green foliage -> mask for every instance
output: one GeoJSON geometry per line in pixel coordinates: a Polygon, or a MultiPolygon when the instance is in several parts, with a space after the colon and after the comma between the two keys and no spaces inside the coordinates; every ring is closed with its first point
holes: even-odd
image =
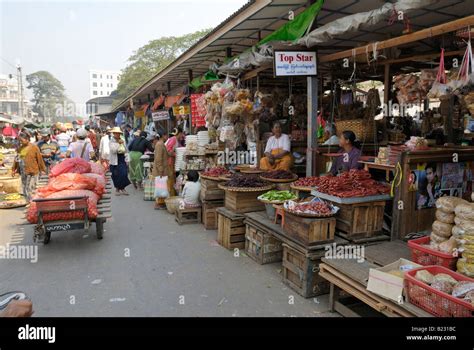
{"type": "Polygon", "coordinates": [[[128,65],[122,71],[121,78],[116,91],[117,93],[114,99],[114,106],[132,93],[144,83],[167,66],[204,36],[212,30],[209,28],[192,33],[177,37],[162,37],[152,41],[135,51],[132,56],[128,59],[128,65]]]}
{"type": "Polygon", "coordinates": [[[33,99],[31,100],[34,104],[33,111],[37,113],[42,117],[52,118],[56,116],[56,110],[58,105],[62,105],[66,100],[65,89],[62,83],[50,73],[46,71],[40,71],[33,73],[26,76],[26,80],[28,84],[27,88],[32,90],[33,94],[33,99]]]}

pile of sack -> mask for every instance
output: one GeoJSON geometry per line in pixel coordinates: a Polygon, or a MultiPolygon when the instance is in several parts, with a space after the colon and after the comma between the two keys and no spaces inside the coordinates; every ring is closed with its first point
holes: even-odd
{"type": "Polygon", "coordinates": [[[461,258],[458,259],[456,271],[469,277],[474,277],[474,203],[467,203],[462,203],[456,206],[455,211],[455,225],[453,228],[453,235],[456,239],[459,246],[458,250],[461,254],[461,258]]]}
{"type": "MultiPolygon", "coordinates": [[[[72,197],[88,197],[88,216],[91,220],[98,216],[97,203],[105,192],[106,179],[105,176],[105,170],[100,164],[89,162],[79,158],[71,158],[63,161],[52,168],[50,172],[51,179],[45,187],[39,189],[33,199],[52,199],[72,197]]],[[[47,213],[43,215],[43,222],[62,220],[80,220],[84,219],[84,213],[81,211],[66,211],[64,212],[47,213]]],[[[32,201],[27,213],[27,221],[34,224],[38,222],[38,212],[36,203],[32,201]]]]}

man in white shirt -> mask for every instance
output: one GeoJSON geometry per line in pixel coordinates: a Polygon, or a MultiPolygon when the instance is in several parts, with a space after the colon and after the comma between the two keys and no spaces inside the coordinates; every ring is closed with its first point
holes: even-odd
{"type": "Polygon", "coordinates": [[[58,145],[60,149],[60,152],[63,158],[64,158],[69,146],[71,139],[71,138],[66,132],[67,130],[65,126],[61,126],[61,133],[56,136],[56,140],[58,145]]]}
{"type": "Polygon", "coordinates": [[[281,126],[279,122],[275,122],[272,129],[273,136],[268,139],[264,153],[265,155],[260,161],[260,168],[267,171],[278,170],[285,170],[289,171],[293,163],[293,159],[291,153],[291,143],[288,135],[282,133],[281,126]]]}
{"type": "Polygon", "coordinates": [[[330,124],[327,124],[324,130],[324,135],[327,140],[322,144],[325,145],[339,145],[339,139],[337,135],[336,134],[335,126],[330,124]]]}
{"type": "Polygon", "coordinates": [[[100,141],[99,150],[99,158],[103,166],[107,169],[109,168],[110,154],[110,145],[109,147],[110,139],[110,133],[111,129],[110,126],[107,126],[105,134],[101,137],[100,141]]]}

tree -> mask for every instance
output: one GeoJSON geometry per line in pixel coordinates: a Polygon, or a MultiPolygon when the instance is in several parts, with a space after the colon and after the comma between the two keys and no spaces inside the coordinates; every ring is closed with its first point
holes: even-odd
{"type": "Polygon", "coordinates": [[[158,39],[150,41],[145,45],[139,48],[128,60],[128,65],[122,71],[121,77],[116,92],[113,104],[115,105],[120,102],[132,93],[145,82],[155,75],[171,63],[180,55],[188,49],[211,30],[210,28],[177,37],[162,37],[158,39]]]}
{"type": "Polygon", "coordinates": [[[31,100],[34,104],[33,111],[37,113],[44,118],[48,118],[51,120],[57,115],[56,110],[59,105],[63,106],[66,99],[65,89],[62,83],[50,73],[46,71],[39,71],[25,76],[28,83],[27,89],[32,89],[33,95],[33,99],[31,100]]]}

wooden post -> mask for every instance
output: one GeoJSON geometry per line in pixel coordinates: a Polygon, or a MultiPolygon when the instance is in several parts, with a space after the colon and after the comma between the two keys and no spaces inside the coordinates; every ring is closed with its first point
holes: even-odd
{"type": "Polygon", "coordinates": [[[446,127],[445,129],[447,133],[447,141],[448,143],[452,143],[454,142],[453,123],[455,95],[451,95],[449,102],[448,115],[446,121],[446,127]]]}
{"type": "Polygon", "coordinates": [[[171,83],[169,80],[167,83],[167,89],[168,93],[171,92],[171,83]]]}
{"type": "Polygon", "coordinates": [[[391,76],[390,64],[385,64],[384,67],[384,101],[383,101],[386,106],[388,106],[389,101],[391,96],[390,97],[392,81],[391,76]]]}
{"type": "Polygon", "coordinates": [[[232,56],[232,49],[231,47],[227,47],[226,50],[226,58],[231,58],[232,56]]]}
{"type": "Polygon", "coordinates": [[[148,102],[151,102],[151,94],[148,94],[147,96],[148,102]]]}
{"type": "Polygon", "coordinates": [[[193,79],[193,73],[192,69],[189,69],[188,72],[188,83],[192,83],[191,82],[193,79]]]}
{"type": "Polygon", "coordinates": [[[308,120],[307,151],[306,176],[311,176],[315,175],[315,159],[317,144],[317,131],[319,126],[317,122],[318,102],[318,78],[315,76],[308,76],[307,79],[307,116],[308,120]]]}

